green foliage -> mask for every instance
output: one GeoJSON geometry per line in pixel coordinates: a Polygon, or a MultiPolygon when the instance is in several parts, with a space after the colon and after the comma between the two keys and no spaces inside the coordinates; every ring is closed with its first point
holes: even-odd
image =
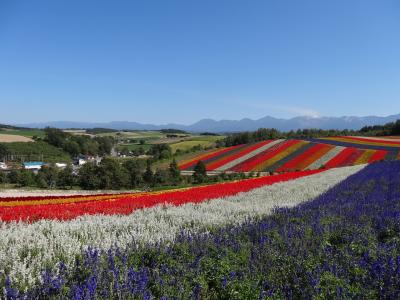
{"type": "Polygon", "coordinates": [[[16,174],[15,182],[18,186],[23,187],[31,186],[35,185],[35,178],[34,173],[28,170],[19,170],[16,174]]]}
{"type": "Polygon", "coordinates": [[[256,131],[252,132],[245,132],[232,134],[226,137],[223,142],[223,146],[230,146],[249,143],[262,141],[264,140],[282,138],[290,139],[295,138],[301,139],[302,138],[314,138],[331,136],[335,136],[354,135],[358,133],[356,131],[348,130],[333,130],[311,129],[306,129],[294,131],[285,132],[281,132],[275,129],[260,128],[256,131]]]}
{"type": "Polygon", "coordinates": [[[173,185],[177,185],[182,181],[181,174],[180,170],[176,161],[175,158],[174,158],[171,163],[168,170],[170,179],[170,181],[173,185]]]}
{"type": "Polygon", "coordinates": [[[58,178],[58,171],[55,167],[49,166],[43,166],[38,172],[36,179],[38,186],[42,188],[52,188],[56,187],[57,182],[58,178]]]}
{"type": "Polygon", "coordinates": [[[101,183],[99,174],[100,172],[98,166],[91,162],[89,162],[85,164],[79,169],[78,178],[78,182],[81,188],[85,189],[90,190],[98,189],[100,187],[101,183]]]}
{"type": "Polygon", "coordinates": [[[122,166],[117,160],[110,158],[106,158],[101,161],[99,168],[98,166],[100,181],[100,189],[120,189],[128,186],[129,179],[129,175],[126,169],[122,167],[122,166]]]}
{"type": "Polygon", "coordinates": [[[108,136],[91,138],[90,136],[78,135],[74,135],[64,132],[60,129],[47,127],[44,131],[45,131],[45,141],[51,145],[60,148],[69,153],[73,157],[79,154],[90,155],[105,155],[110,153],[115,142],[113,138],[108,136]]]}
{"type": "Polygon", "coordinates": [[[144,161],[134,160],[128,160],[123,163],[123,167],[125,168],[128,173],[129,177],[129,183],[130,187],[134,188],[139,186],[143,181],[142,174],[142,170],[144,169],[143,162],[144,161]]]}
{"type": "Polygon", "coordinates": [[[21,142],[6,143],[0,144],[6,147],[8,153],[16,155],[25,155],[25,160],[36,160],[41,159],[41,155],[43,155],[43,161],[51,163],[54,162],[68,162],[72,160],[67,153],[61,150],[54,146],[48,144],[48,143],[41,141],[36,142],[31,142],[27,143],[21,142]]]}
{"type": "Polygon", "coordinates": [[[58,173],[57,181],[57,185],[58,187],[66,189],[67,188],[72,188],[75,184],[75,177],[72,172],[72,168],[69,166],[68,166],[62,170],[58,173]]]}
{"type": "Polygon", "coordinates": [[[159,169],[158,168],[154,174],[153,179],[153,186],[161,186],[167,184],[169,181],[169,174],[167,170],[159,169]]]}
{"type": "Polygon", "coordinates": [[[0,172],[0,184],[6,183],[7,181],[7,177],[5,173],[1,171],[0,172]]]}
{"type": "Polygon", "coordinates": [[[6,146],[5,145],[0,143],[0,160],[1,162],[2,158],[8,154],[8,150],[6,146]]]}
{"type": "Polygon", "coordinates": [[[207,178],[207,174],[206,167],[203,161],[200,160],[196,165],[194,168],[193,178],[195,183],[200,183],[205,182],[207,178]]]}
{"type": "Polygon", "coordinates": [[[148,152],[149,155],[152,155],[154,160],[166,159],[171,157],[172,156],[172,152],[171,147],[167,144],[152,144],[148,152]]]}
{"type": "Polygon", "coordinates": [[[391,122],[384,125],[366,126],[362,128],[361,128],[360,132],[364,134],[370,135],[381,136],[396,135],[400,135],[400,120],[395,121],[397,122],[391,122]]]}
{"type": "Polygon", "coordinates": [[[86,129],[86,133],[90,134],[94,134],[94,135],[98,134],[109,133],[115,133],[119,131],[117,130],[106,128],[93,128],[91,129],[86,129]]]}
{"type": "Polygon", "coordinates": [[[153,179],[154,175],[152,170],[151,167],[151,161],[149,160],[147,160],[147,164],[146,169],[143,175],[143,181],[148,184],[152,184],[153,183],[153,179]]]}
{"type": "Polygon", "coordinates": [[[183,130],[175,129],[164,129],[160,130],[161,133],[168,134],[187,134],[187,132],[183,130]]]}

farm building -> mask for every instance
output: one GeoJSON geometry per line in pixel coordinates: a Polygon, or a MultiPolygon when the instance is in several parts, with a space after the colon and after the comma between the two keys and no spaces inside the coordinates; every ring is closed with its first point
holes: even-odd
{"type": "Polygon", "coordinates": [[[23,165],[24,169],[31,170],[39,170],[46,164],[43,162],[24,162],[23,165]]]}

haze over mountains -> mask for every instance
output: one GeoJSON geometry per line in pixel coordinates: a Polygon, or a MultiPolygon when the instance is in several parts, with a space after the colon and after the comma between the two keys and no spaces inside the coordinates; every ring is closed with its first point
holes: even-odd
{"type": "Polygon", "coordinates": [[[382,125],[389,122],[393,122],[400,118],[400,114],[383,117],[375,116],[356,117],[354,116],[332,117],[317,117],[301,116],[288,119],[281,119],[268,116],[255,120],[247,118],[239,120],[222,120],[218,121],[211,119],[203,119],[193,124],[189,125],[175,124],[171,123],[162,125],[145,124],[127,121],[97,122],[99,123],[64,121],[56,121],[39,123],[21,124],[17,126],[29,127],[33,128],[56,127],[61,129],[74,128],[93,128],[97,127],[121,130],[157,130],[171,128],[185,130],[191,132],[216,132],[214,133],[228,132],[251,131],[260,128],[275,128],[281,131],[286,131],[309,128],[330,129],[351,129],[358,130],[364,126],[377,125],[382,125]]]}

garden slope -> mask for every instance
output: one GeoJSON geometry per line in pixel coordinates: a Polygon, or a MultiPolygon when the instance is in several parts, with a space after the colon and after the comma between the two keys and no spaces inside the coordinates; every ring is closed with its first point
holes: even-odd
{"type": "Polygon", "coordinates": [[[227,171],[240,172],[285,172],[349,166],[375,162],[383,160],[395,160],[400,159],[400,141],[376,138],[356,137],[338,137],[334,138],[329,138],[298,140],[294,139],[290,140],[276,139],[278,140],[270,140],[249,144],[238,145],[230,147],[217,149],[187,161],[182,161],[179,165],[182,170],[189,171],[193,171],[198,161],[204,162],[208,171],[218,171],[223,172],[227,171]]]}

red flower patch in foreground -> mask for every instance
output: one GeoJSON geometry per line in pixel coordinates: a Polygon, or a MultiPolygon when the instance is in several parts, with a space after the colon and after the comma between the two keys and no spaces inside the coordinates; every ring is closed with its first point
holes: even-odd
{"type": "Polygon", "coordinates": [[[145,194],[138,197],[130,197],[130,196],[91,202],[60,204],[55,204],[28,206],[4,207],[0,207],[0,219],[7,222],[14,221],[25,221],[32,222],[44,219],[69,220],[84,215],[104,214],[107,215],[119,214],[124,215],[129,214],[136,210],[162,204],[179,205],[187,203],[199,203],[208,200],[234,195],[241,192],[246,192],[263,186],[294,179],[318,173],[323,170],[307,170],[309,171],[294,172],[271,176],[262,177],[233,182],[223,183],[212,185],[196,187],[188,189],[177,190],[156,194],[145,194]]]}

